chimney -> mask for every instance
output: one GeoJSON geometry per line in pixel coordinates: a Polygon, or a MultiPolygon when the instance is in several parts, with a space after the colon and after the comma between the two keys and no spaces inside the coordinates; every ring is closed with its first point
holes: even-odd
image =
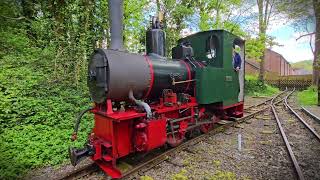
{"type": "Polygon", "coordinates": [[[111,46],[110,48],[116,50],[122,50],[123,48],[123,0],[109,0],[108,3],[109,11],[109,15],[111,22],[111,46]]]}
{"type": "Polygon", "coordinates": [[[146,50],[147,54],[153,53],[161,56],[165,56],[165,49],[166,51],[165,44],[165,33],[163,30],[163,25],[162,23],[163,19],[163,15],[161,11],[160,13],[159,11],[158,16],[153,16],[150,23],[150,28],[147,30],[146,35],[146,50]]]}

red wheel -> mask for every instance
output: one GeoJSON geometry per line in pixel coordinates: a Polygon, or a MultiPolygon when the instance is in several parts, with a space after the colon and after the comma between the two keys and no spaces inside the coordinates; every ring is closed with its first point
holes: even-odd
{"type": "MultiPolygon", "coordinates": [[[[185,137],[186,131],[187,133],[188,122],[186,121],[181,121],[176,124],[179,124],[179,128],[178,131],[173,134],[172,133],[167,135],[167,142],[171,147],[175,147],[182,143],[185,137]]],[[[175,125],[173,124],[169,125],[171,126],[175,125]]]]}
{"type": "Polygon", "coordinates": [[[175,133],[173,138],[172,134],[169,134],[167,137],[167,142],[171,147],[175,147],[182,143],[184,138],[185,137],[180,134],[180,133],[176,133],[176,135],[175,133]]]}
{"type": "MultiPolygon", "coordinates": [[[[219,117],[218,119],[215,115],[212,115],[210,119],[211,119],[211,122],[201,125],[200,126],[200,131],[203,133],[207,133],[214,128],[213,127],[214,123],[216,123],[219,121],[219,117]]],[[[209,115],[204,114],[202,118],[204,121],[210,117],[209,115]]]]}
{"type": "Polygon", "coordinates": [[[200,129],[202,133],[208,133],[213,127],[213,123],[207,123],[209,124],[204,124],[200,126],[200,129]]]}

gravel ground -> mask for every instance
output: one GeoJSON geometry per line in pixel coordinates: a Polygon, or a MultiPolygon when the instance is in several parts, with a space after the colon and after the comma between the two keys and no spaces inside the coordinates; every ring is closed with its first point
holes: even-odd
{"type": "Polygon", "coordinates": [[[73,166],[69,163],[63,165],[59,167],[49,167],[41,168],[33,170],[22,179],[29,180],[45,180],[58,179],[71,172],[81,168],[82,167],[92,162],[91,159],[87,158],[79,163],[76,167],[73,166]]]}
{"type": "Polygon", "coordinates": [[[271,97],[258,97],[246,96],[245,99],[245,108],[252,105],[258,104],[264,101],[269,98],[271,97]]]}

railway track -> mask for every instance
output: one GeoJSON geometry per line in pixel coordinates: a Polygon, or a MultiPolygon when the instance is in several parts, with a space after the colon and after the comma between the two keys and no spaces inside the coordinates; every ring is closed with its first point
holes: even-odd
{"type": "MultiPolygon", "coordinates": [[[[202,134],[189,140],[174,148],[169,149],[163,152],[161,150],[152,155],[153,157],[141,158],[146,160],[133,166],[128,170],[124,172],[122,180],[134,174],[142,175],[146,172],[167,159],[167,157],[176,152],[186,149],[188,147],[198,143],[203,140],[207,137],[218,133],[229,127],[234,126],[247,120],[271,108],[269,102],[273,102],[280,103],[283,99],[283,97],[287,91],[283,91],[272,98],[270,98],[260,103],[247,107],[246,106],[245,112],[247,112],[244,117],[236,119],[225,124],[217,125],[216,124],[215,128],[206,134],[202,134]]],[[[73,179],[77,179],[88,175],[97,171],[98,171],[98,167],[93,163],[91,163],[75,171],[69,173],[57,179],[60,180],[73,179]]]]}
{"type": "Polygon", "coordinates": [[[320,117],[317,116],[308,110],[304,107],[302,107],[302,111],[305,112],[305,113],[316,121],[318,122],[316,123],[320,123],[320,117]]]}
{"type": "Polygon", "coordinates": [[[294,90],[289,93],[286,96],[282,101],[284,106],[276,106],[279,102],[275,103],[274,101],[271,101],[271,105],[272,111],[277,123],[279,130],[288,152],[290,158],[293,164],[298,179],[302,180],[307,179],[319,179],[319,173],[320,167],[319,165],[320,157],[318,157],[320,153],[320,137],[318,133],[320,132],[320,124],[314,124],[311,127],[312,120],[307,120],[310,114],[304,114],[305,112],[301,111],[300,108],[293,108],[289,103],[289,97],[293,94],[295,90],[294,90]]]}

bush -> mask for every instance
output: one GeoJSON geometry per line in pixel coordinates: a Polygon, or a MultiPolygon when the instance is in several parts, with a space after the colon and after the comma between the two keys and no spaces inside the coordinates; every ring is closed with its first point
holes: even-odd
{"type": "MultiPolygon", "coordinates": [[[[67,160],[68,154],[68,147],[71,145],[70,138],[73,128],[75,116],[83,108],[90,106],[86,88],[76,88],[71,85],[57,84],[47,84],[45,80],[44,76],[39,76],[39,72],[30,73],[26,68],[15,68],[14,72],[9,69],[0,72],[0,79],[5,85],[1,84],[0,93],[1,100],[0,105],[0,179],[16,178],[28,170],[32,168],[48,165],[57,165],[67,160]],[[11,73],[10,77],[2,75],[4,73],[11,73]]],[[[82,121],[79,138],[83,142],[77,142],[76,146],[83,144],[87,134],[92,128],[93,121],[87,117],[82,121]]]]}
{"type": "Polygon", "coordinates": [[[258,80],[259,79],[255,76],[247,75],[245,77],[245,94],[251,96],[270,96],[280,91],[279,90],[279,89],[275,87],[265,84],[258,80]]]}
{"type": "MultiPolygon", "coordinates": [[[[71,144],[70,139],[74,124],[75,117],[80,110],[90,106],[90,101],[86,85],[85,84],[85,79],[79,82],[77,86],[67,80],[63,81],[56,81],[52,75],[53,70],[51,61],[55,53],[53,48],[40,49],[29,47],[25,47],[20,51],[13,51],[8,54],[3,53],[0,62],[0,153],[0,179],[15,179],[23,176],[24,173],[33,168],[49,165],[58,165],[68,160],[68,148],[71,144]]],[[[85,116],[82,122],[79,137],[80,141],[75,143],[75,147],[83,144],[93,124],[92,116],[85,116]]]]}

